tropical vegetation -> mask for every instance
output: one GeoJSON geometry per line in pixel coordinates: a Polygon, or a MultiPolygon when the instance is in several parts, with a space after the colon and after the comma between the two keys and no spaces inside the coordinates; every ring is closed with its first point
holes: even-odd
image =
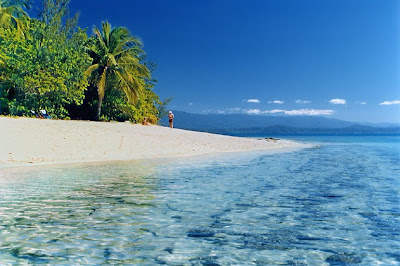
{"type": "Polygon", "coordinates": [[[29,21],[29,16],[22,7],[29,8],[30,6],[30,0],[19,0],[21,1],[13,0],[15,1],[9,0],[0,0],[0,27],[4,29],[15,29],[20,36],[24,36],[27,30],[29,21]]]}
{"type": "Polygon", "coordinates": [[[0,0],[0,114],[5,115],[30,116],[32,111],[45,110],[54,118],[65,119],[77,119],[131,121],[141,121],[145,116],[151,123],[156,123],[165,113],[165,107],[172,99],[161,100],[153,90],[157,82],[152,75],[156,65],[148,61],[140,39],[133,36],[126,27],[114,27],[106,20],[100,29],[94,27],[92,35],[88,35],[87,31],[78,27],[78,15],[69,17],[68,4],[70,0],[43,0],[42,9],[38,18],[30,18],[27,12],[32,2],[28,0],[0,0]]]}

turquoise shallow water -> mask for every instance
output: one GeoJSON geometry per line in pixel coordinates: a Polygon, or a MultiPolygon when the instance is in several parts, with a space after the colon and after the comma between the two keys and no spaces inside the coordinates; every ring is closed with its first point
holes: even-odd
{"type": "Polygon", "coordinates": [[[15,169],[0,169],[0,264],[86,264],[251,265],[400,265],[400,136],[303,136],[290,138],[313,143],[319,147],[294,152],[274,154],[262,153],[242,153],[192,158],[118,163],[31,167],[15,169]]]}

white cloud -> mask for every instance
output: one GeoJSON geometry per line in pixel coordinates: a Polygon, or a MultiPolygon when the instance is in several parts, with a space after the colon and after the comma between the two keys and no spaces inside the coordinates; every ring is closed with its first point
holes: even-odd
{"type": "Polygon", "coordinates": [[[257,109],[248,109],[250,110],[246,110],[244,111],[248,114],[258,114],[262,113],[261,110],[257,109]]]}
{"type": "Polygon", "coordinates": [[[307,109],[302,109],[298,110],[295,110],[285,111],[285,114],[290,115],[331,115],[335,112],[332,110],[325,110],[307,109]]]}
{"type": "Polygon", "coordinates": [[[298,104],[306,104],[311,103],[311,101],[305,100],[296,100],[295,102],[298,104]]]}
{"type": "Polygon", "coordinates": [[[261,102],[257,99],[248,99],[247,102],[250,103],[259,103],[261,102]]]}
{"type": "Polygon", "coordinates": [[[400,104],[400,100],[395,100],[393,101],[385,101],[379,104],[380,105],[391,105],[400,104]]]}
{"type": "Polygon", "coordinates": [[[188,103],[189,106],[193,105],[193,103],[188,103]]]}
{"type": "Polygon", "coordinates": [[[334,111],[332,110],[327,110],[309,109],[305,109],[291,110],[287,110],[276,109],[272,110],[267,110],[262,113],[272,113],[270,114],[279,113],[283,113],[287,115],[330,115],[334,114],[334,111]]]}
{"type": "Polygon", "coordinates": [[[263,112],[266,113],[273,113],[271,114],[278,113],[283,113],[286,111],[284,110],[279,109],[275,109],[273,110],[267,110],[263,112]]]}
{"type": "Polygon", "coordinates": [[[274,101],[270,101],[267,103],[279,104],[283,104],[284,102],[285,101],[275,100],[274,101]]]}
{"type": "Polygon", "coordinates": [[[332,104],[346,104],[346,100],[344,99],[331,99],[329,102],[332,104]]]}
{"type": "Polygon", "coordinates": [[[227,108],[228,111],[241,111],[241,108],[227,108]]]}

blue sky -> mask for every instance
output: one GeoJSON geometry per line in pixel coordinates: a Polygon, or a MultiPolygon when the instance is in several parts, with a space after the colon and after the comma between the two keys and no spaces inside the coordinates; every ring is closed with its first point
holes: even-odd
{"type": "Polygon", "coordinates": [[[155,90],[162,98],[173,97],[170,108],[196,113],[250,113],[256,115],[319,115],[351,121],[370,122],[400,122],[400,1],[394,0],[201,0],[117,0],[113,1],[95,0],[71,0],[70,12],[81,11],[80,26],[87,27],[90,34],[94,25],[100,25],[101,21],[107,20],[114,26],[127,26],[133,34],[141,38],[149,59],[158,65],[154,75],[159,81],[155,90]]]}

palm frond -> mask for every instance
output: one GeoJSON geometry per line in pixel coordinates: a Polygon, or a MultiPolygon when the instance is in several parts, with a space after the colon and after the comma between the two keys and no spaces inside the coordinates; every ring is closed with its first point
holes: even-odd
{"type": "Polygon", "coordinates": [[[116,71],[115,72],[118,77],[119,81],[122,86],[122,88],[129,101],[133,103],[136,103],[138,97],[138,93],[140,89],[140,88],[135,82],[133,78],[122,69],[120,69],[116,71]]]}
{"type": "Polygon", "coordinates": [[[118,64],[113,54],[109,54],[107,58],[108,58],[108,63],[106,64],[110,67],[117,66],[118,64]]]}
{"type": "Polygon", "coordinates": [[[110,51],[115,52],[117,52],[119,48],[119,44],[125,39],[130,37],[129,32],[126,28],[120,27],[119,27],[111,30],[110,35],[110,41],[109,45],[110,51]]]}
{"type": "Polygon", "coordinates": [[[99,44],[104,47],[107,45],[105,44],[103,39],[102,34],[99,29],[95,26],[94,25],[93,32],[97,37],[97,41],[101,43],[99,44]]]}
{"type": "Polygon", "coordinates": [[[139,59],[133,56],[125,56],[119,58],[118,63],[119,65],[124,67],[127,71],[131,72],[141,77],[146,78],[150,77],[150,71],[147,67],[147,66],[141,63],[139,59]]]}
{"type": "Polygon", "coordinates": [[[2,4],[2,5],[7,6],[18,6],[22,8],[30,9],[32,6],[32,1],[30,0],[4,0],[2,4]]]}
{"type": "Polygon", "coordinates": [[[110,40],[111,24],[107,21],[103,22],[102,23],[102,34],[103,42],[105,43],[106,47],[109,47],[110,45],[110,40]]]}
{"type": "Polygon", "coordinates": [[[145,55],[145,52],[138,46],[131,46],[131,47],[118,50],[118,52],[114,55],[117,57],[122,57],[126,55],[130,55],[136,58],[139,58],[137,57],[145,55]]]}
{"type": "Polygon", "coordinates": [[[94,71],[98,69],[100,65],[99,64],[96,64],[92,65],[87,69],[86,70],[84,73],[88,78],[92,73],[94,71]]]}
{"type": "Polygon", "coordinates": [[[25,37],[25,31],[27,30],[28,26],[29,17],[27,13],[20,7],[18,6],[8,6],[2,7],[4,6],[0,5],[0,27],[4,28],[5,29],[16,29],[19,35],[25,37]]]}

